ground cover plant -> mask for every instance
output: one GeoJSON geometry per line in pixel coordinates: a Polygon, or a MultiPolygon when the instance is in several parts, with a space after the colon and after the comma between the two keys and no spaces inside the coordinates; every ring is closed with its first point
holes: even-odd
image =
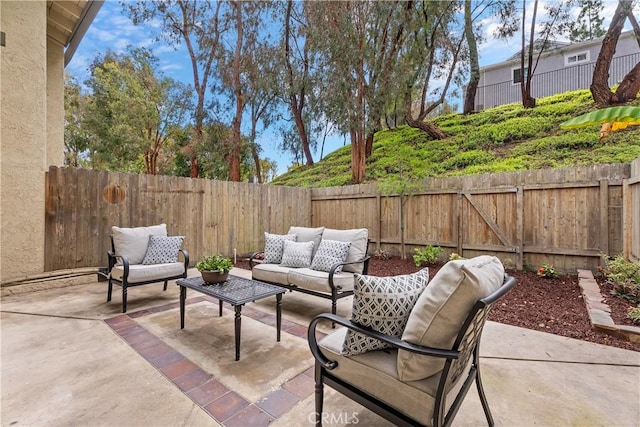
{"type": "MultiPolygon", "coordinates": [[[[508,273],[516,278],[518,283],[491,311],[489,319],[497,322],[572,338],[631,350],[640,351],[640,344],[592,330],[589,318],[578,283],[576,275],[555,275],[555,277],[543,277],[538,275],[536,271],[520,271],[508,269],[508,273]]],[[[399,257],[373,256],[370,261],[368,274],[379,276],[388,276],[413,273],[425,267],[424,265],[417,267],[411,258],[403,259],[399,257]]],[[[625,315],[629,303],[614,297],[609,298],[604,291],[605,302],[611,306],[613,320],[625,315]]],[[[434,276],[443,264],[435,262],[427,265],[430,277],[434,276]]],[[[235,266],[248,269],[248,261],[239,261],[235,266]]]]}
{"type": "MultiPolygon", "coordinates": [[[[431,121],[449,136],[443,140],[432,140],[425,132],[406,126],[400,126],[375,133],[372,153],[367,162],[365,182],[374,182],[401,174],[398,158],[399,147],[411,161],[402,166],[404,175],[416,179],[486,173],[498,173],[538,169],[629,162],[640,156],[640,126],[631,127],[608,135],[603,141],[599,140],[600,124],[572,130],[560,130],[560,123],[599,108],[592,100],[589,90],[580,90],[538,99],[536,108],[526,109],[520,104],[508,104],[465,116],[457,113],[438,116],[431,121]]],[[[298,186],[319,187],[348,185],[351,179],[351,155],[349,145],[333,152],[311,166],[296,166],[274,180],[272,184],[298,186]]],[[[627,105],[640,106],[640,98],[627,105]]]]}

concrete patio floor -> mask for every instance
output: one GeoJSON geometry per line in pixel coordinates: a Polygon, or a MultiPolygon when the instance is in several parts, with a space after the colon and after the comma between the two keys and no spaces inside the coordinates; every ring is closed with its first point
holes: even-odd
{"type": "MultiPolygon", "coordinates": [[[[299,426],[310,425],[313,414],[313,361],[306,342],[306,328],[313,315],[330,309],[330,303],[297,293],[285,293],[282,304],[283,316],[282,340],[275,342],[275,297],[248,304],[242,311],[241,360],[234,361],[233,310],[226,306],[222,317],[218,317],[218,303],[193,292],[188,293],[185,329],[180,330],[177,287],[173,284],[163,293],[161,284],[129,289],[128,313],[121,314],[120,288],[116,286],[112,302],[106,303],[106,283],[89,280],[85,283],[6,296],[1,300],[1,426],[239,426],[256,425],[299,426]]],[[[640,353],[490,322],[484,332],[481,347],[483,383],[497,426],[640,426],[640,353]]],[[[332,415],[329,425],[390,425],[376,415],[329,389],[325,398],[325,411],[332,415]]],[[[487,425],[476,391],[472,387],[455,421],[456,426],[487,425]]],[[[351,299],[339,302],[338,314],[349,316],[351,299]]],[[[233,273],[247,277],[248,271],[235,269],[233,273]]]]}

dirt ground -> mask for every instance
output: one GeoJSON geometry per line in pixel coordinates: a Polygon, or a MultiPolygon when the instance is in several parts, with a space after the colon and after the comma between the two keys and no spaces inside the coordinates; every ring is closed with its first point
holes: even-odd
{"type": "MultiPolygon", "coordinates": [[[[561,276],[553,279],[541,278],[535,272],[508,270],[508,273],[517,279],[517,285],[494,306],[489,316],[490,320],[502,323],[621,348],[640,351],[640,344],[632,343],[626,340],[592,330],[588,315],[577,280],[577,276],[561,276]]],[[[414,265],[411,259],[403,260],[396,257],[385,259],[372,257],[369,264],[368,275],[387,276],[412,273],[421,269],[414,265]]],[[[612,296],[606,291],[602,294],[612,310],[612,316],[617,323],[622,323],[628,303],[612,296]]],[[[429,265],[430,278],[434,276],[442,264],[429,265]]],[[[236,266],[249,269],[248,262],[239,261],[236,266]]]]}

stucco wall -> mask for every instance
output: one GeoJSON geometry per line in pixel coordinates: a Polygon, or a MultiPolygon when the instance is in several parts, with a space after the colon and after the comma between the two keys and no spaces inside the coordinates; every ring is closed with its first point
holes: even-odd
{"type": "Polygon", "coordinates": [[[44,271],[44,177],[47,166],[47,71],[46,2],[1,2],[0,16],[1,29],[6,35],[6,46],[0,48],[1,62],[0,89],[1,96],[0,189],[0,281],[44,271]]]}
{"type": "Polygon", "coordinates": [[[55,41],[47,40],[47,135],[46,170],[50,166],[63,166],[64,160],[64,47],[55,41]]]}

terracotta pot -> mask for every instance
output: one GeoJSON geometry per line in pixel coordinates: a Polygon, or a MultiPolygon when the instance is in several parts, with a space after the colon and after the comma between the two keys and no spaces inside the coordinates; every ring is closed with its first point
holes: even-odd
{"type": "Polygon", "coordinates": [[[209,283],[218,283],[225,282],[228,278],[228,272],[222,273],[220,273],[216,271],[201,271],[202,279],[203,277],[204,282],[209,283]]]}

